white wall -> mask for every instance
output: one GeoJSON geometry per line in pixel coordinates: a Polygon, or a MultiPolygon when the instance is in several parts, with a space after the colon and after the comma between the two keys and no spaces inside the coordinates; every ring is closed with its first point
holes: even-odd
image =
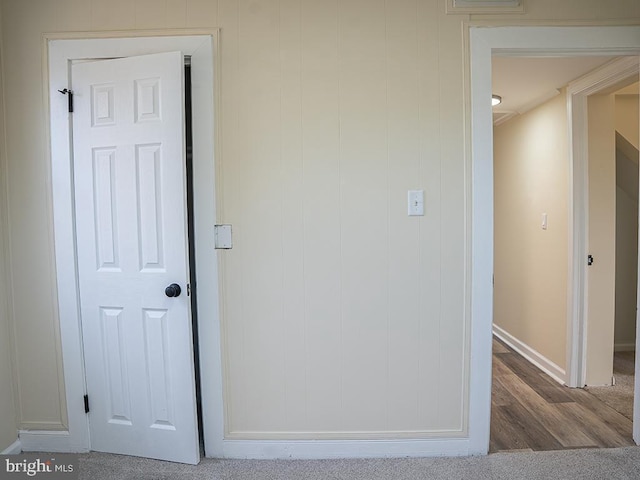
{"type": "Polygon", "coordinates": [[[530,111],[494,128],[494,199],[495,203],[494,294],[494,324],[562,369],[566,368],[568,228],[567,215],[569,161],[568,156],[566,96],[564,92],[560,95],[530,111]],[[547,213],[548,225],[547,231],[541,228],[542,213],[547,213]]]}
{"type": "MultiPolygon", "coordinates": [[[[66,421],[59,347],[44,104],[41,33],[45,32],[221,27],[221,175],[218,179],[222,202],[219,221],[234,224],[235,244],[222,265],[226,423],[230,438],[343,437],[381,431],[381,435],[444,435],[466,430],[468,369],[468,325],[465,318],[466,195],[469,182],[465,156],[463,16],[445,14],[443,0],[261,0],[0,0],[4,57],[9,68],[4,70],[7,126],[7,184],[11,321],[15,331],[18,424],[22,428],[64,429],[66,421]],[[425,188],[426,216],[406,217],[406,190],[425,188]]],[[[638,0],[600,1],[527,0],[527,14],[507,16],[508,21],[544,19],[598,21],[640,19],[638,0]]]]}

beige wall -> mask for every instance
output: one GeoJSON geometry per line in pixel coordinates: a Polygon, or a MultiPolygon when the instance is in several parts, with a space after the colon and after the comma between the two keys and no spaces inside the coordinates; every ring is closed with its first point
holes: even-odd
{"type": "Polygon", "coordinates": [[[616,191],[616,277],[614,346],[619,349],[634,349],[636,336],[636,313],[638,257],[638,198],[629,196],[625,191],[618,187],[616,191]]]}
{"type": "MultiPolygon", "coordinates": [[[[221,27],[221,178],[223,204],[218,221],[234,224],[235,246],[226,256],[222,270],[227,413],[226,427],[233,437],[336,436],[375,431],[411,431],[438,432],[464,429],[468,354],[464,316],[465,200],[465,139],[462,16],[444,15],[444,0],[259,0],[1,0],[6,83],[7,157],[12,323],[15,328],[15,375],[18,380],[19,424],[22,428],[64,428],[65,419],[60,358],[45,125],[47,121],[42,98],[41,34],[47,32],[205,27],[221,27]],[[406,217],[406,189],[425,188],[426,216],[406,217]]],[[[640,18],[638,0],[600,1],[527,0],[527,15],[507,15],[508,21],[544,19],[598,20],[640,18]]]]}
{"type": "MultiPolygon", "coordinates": [[[[4,146],[5,147],[3,98],[0,94],[0,453],[17,440],[16,411],[14,397],[13,362],[11,334],[10,329],[10,311],[8,303],[9,296],[10,280],[7,270],[6,254],[8,250],[7,239],[7,214],[5,198],[5,188],[7,180],[4,146]]],[[[3,65],[2,58],[0,51],[0,67],[3,65]]],[[[2,80],[0,76],[0,93],[2,90],[2,80]]]]}
{"type": "Polygon", "coordinates": [[[622,134],[635,148],[620,149],[616,144],[616,181],[617,185],[616,198],[616,270],[615,327],[614,339],[616,348],[630,348],[635,345],[636,329],[638,243],[638,137],[640,131],[639,104],[638,95],[615,95],[616,131],[622,134]]]}
{"type": "Polygon", "coordinates": [[[462,114],[461,49],[442,56],[435,45],[458,43],[459,19],[444,16],[440,2],[400,1],[391,4],[380,1],[301,2],[265,3],[259,10],[238,2],[226,3],[219,21],[223,29],[223,143],[224,221],[234,224],[234,247],[224,261],[228,432],[234,438],[281,436],[331,437],[378,431],[462,431],[465,367],[463,308],[464,233],[462,182],[464,176],[462,114]],[[406,217],[406,191],[412,188],[425,189],[426,216],[406,217]],[[440,97],[452,99],[447,106],[439,104],[440,97]]]}
{"type": "Polygon", "coordinates": [[[566,96],[564,92],[548,102],[495,128],[494,133],[494,199],[495,203],[494,294],[494,323],[514,337],[563,369],[566,368],[567,298],[568,229],[567,222],[568,180],[569,166],[568,158],[566,96]],[[548,216],[548,230],[541,229],[543,212],[548,216]]]}
{"type": "Polygon", "coordinates": [[[610,384],[613,370],[614,321],[615,309],[616,209],[615,113],[614,95],[593,95],[588,97],[589,137],[588,153],[589,161],[589,217],[588,252],[594,256],[594,263],[587,271],[588,295],[587,334],[586,349],[587,353],[586,366],[586,385],[597,385],[610,384]]]}
{"type": "Polygon", "coordinates": [[[616,130],[626,138],[636,149],[640,149],[640,130],[638,126],[640,112],[639,111],[638,95],[615,95],[615,114],[616,130]]]}
{"type": "MultiPolygon", "coordinates": [[[[16,412],[13,393],[12,359],[10,353],[11,344],[8,320],[8,311],[6,303],[6,283],[4,274],[0,274],[0,384],[3,388],[0,388],[0,453],[17,440],[16,412]]],[[[0,255],[0,272],[5,272],[4,255],[0,255]]],[[[4,246],[2,237],[0,239],[0,248],[4,246]]],[[[0,235],[4,236],[4,232],[0,229],[0,235]]]]}
{"type": "MultiPolygon", "coordinates": [[[[14,385],[12,367],[12,346],[9,321],[9,309],[7,303],[8,280],[5,257],[6,245],[6,233],[5,229],[6,219],[4,201],[0,200],[0,221],[0,387],[0,453],[16,441],[17,437],[16,411],[14,399],[14,385]]],[[[4,170],[0,165],[0,185],[4,185],[5,178],[4,170]]],[[[0,148],[4,141],[1,133],[3,120],[0,114],[0,148]]],[[[3,155],[0,151],[0,159],[3,155]]]]}

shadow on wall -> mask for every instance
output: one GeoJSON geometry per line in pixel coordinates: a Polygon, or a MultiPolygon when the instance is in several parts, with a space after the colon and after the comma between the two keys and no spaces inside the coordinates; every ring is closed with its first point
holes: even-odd
{"type": "Polygon", "coordinates": [[[636,321],[638,247],[638,169],[639,153],[637,148],[620,133],[616,131],[616,279],[615,302],[615,351],[635,351],[636,321]]]}

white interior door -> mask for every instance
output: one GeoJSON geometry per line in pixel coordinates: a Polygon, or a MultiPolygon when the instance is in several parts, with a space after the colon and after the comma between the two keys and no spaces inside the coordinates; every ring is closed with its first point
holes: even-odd
{"type": "Polygon", "coordinates": [[[166,53],[76,64],[72,66],[72,89],[74,93],[73,137],[77,248],[82,325],[87,385],[90,408],[89,419],[92,450],[140,456],[189,463],[198,463],[199,455],[190,302],[188,296],[188,254],[185,181],[183,58],[180,52],[166,53]],[[181,289],[181,295],[169,297],[164,289],[175,282],[181,289]]]}

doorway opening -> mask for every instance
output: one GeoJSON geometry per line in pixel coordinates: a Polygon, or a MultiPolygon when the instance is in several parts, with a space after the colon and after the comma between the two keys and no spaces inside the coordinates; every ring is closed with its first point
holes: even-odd
{"type": "MultiPolygon", "coordinates": [[[[468,264],[470,284],[471,348],[476,360],[471,364],[471,386],[470,435],[479,454],[489,450],[491,395],[491,356],[493,312],[493,253],[494,245],[493,222],[493,139],[490,98],[492,94],[491,75],[492,55],[533,56],[588,56],[593,55],[630,56],[640,54],[640,26],[489,26],[482,24],[469,27],[469,90],[470,94],[469,115],[470,138],[469,193],[469,224],[473,234],[470,240],[470,260],[468,264]]],[[[574,181],[571,209],[573,231],[583,231],[585,222],[585,166],[582,162],[586,156],[584,122],[577,122],[570,129],[569,139],[571,147],[571,177],[574,181]]],[[[586,248],[583,244],[584,236],[576,235],[570,242],[573,260],[570,267],[571,290],[579,293],[585,289],[584,260],[587,256],[586,248]]],[[[574,120],[580,116],[585,93],[589,87],[574,88],[568,101],[573,103],[574,120]]],[[[577,293],[569,306],[571,321],[581,319],[583,303],[577,293]]],[[[571,365],[580,355],[580,345],[572,346],[571,365]]],[[[634,419],[639,416],[640,406],[637,393],[634,400],[634,419]]],[[[640,422],[635,421],[633,439],[640,440],[640,422]]],[[[635,391],[640,387],[636,380],[635,391]]]]}
{"type": "MultiPolygon", "coordinates": [[[[576,341],[569,312],[573,293],[569,286],[571,267],[571,239],[580,233],[574,230],[571,218],[573,183],[569,151],[571,114],[567,112],[568,85],[592,71],[615,61],[614,57],[493,56],[493,93],[503,97],[503,104],[494,107],[493,151],[494,155],[494,281],[492,413],[490,451],[612,447],[632,445],[632,415],[623,412],[633,412],[633,387],[621,411],[587,390],[569,389],[572,346],[576,341]]],[[[618,128],[613,105],[615,91],[609,89],[589,92],[589,122],[587,227],[585,243],[600,261],[599,269],[588,269],[584,314],[592,322],[585,327],[586,353],[584,371],[588,383],[612,383],[613,361],[614,289],[608,291],[597,283],[615,285],[616,217],[616,167],[614,133],[618,128]],[[605,112],[597,110],[603,103],[610,108],[605,112]],[[604,303],[610,309],[601,311],[604,303]]],[[[627,343],[635,350],[635,330],[627,343]]],[[[637,109],[635,123],[629,128],[639,132],[637,109]]],[[[632,299],[635,324],[635,294],[632,299]]],[[[637,271],[637,233],[635,245],[637,271]]],[[[637,190],[637,169],[634,179],[637,190]]]]}

